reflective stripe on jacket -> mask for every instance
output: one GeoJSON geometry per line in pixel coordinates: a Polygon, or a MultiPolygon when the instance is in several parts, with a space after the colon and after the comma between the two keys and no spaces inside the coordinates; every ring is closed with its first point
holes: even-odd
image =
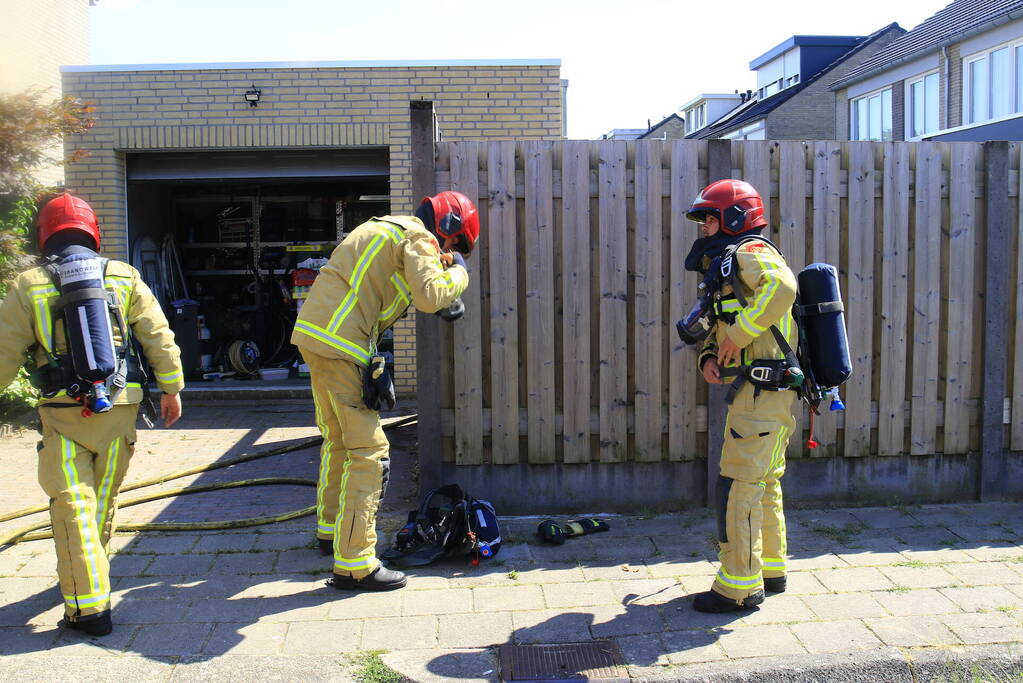
{"type": "Polygon", "coordinates": [[[371,219],[353,230],[332,253],[328,263],[320,271],[299,314],[291,340],[293,344],[327,358],[340,358],[364,365],[369,363],[376,335],[393,325],[405,312],[410,304],[423,312],[432,313],[451,304],[468,286],[468,273],[460,265],[445,269],[440,259],[440,251],[436,240],[416,217],[385,217],[371,219]]]}
{"type": "MultiPolygon", "coordinates": [[[[791,312],[797,289],[796,279],[780,253],[765,241],[751,240],[740,244],[733,257],[743,295],[747,305],[743,307],[733,300],[726,302],[725,309],[737,313],[731,326],[719,320],[714,331],[705,341],[698,360],[700,368],[708,356],[717,356],[719,346],[727,336],[742,349],[742,364],[748,364],[751,360],[780,359],[784,356],[769,328],[775,324],[794,350],[798,344],[798,332],[791,312]]],[[[722,295],[726,296],[733,291],[731,281],[722,284],[722,295]]]]}
{"type": "MultiPolygon", "coordinates": [[[[49,361],[47,351],[62,354],[67,350],[62,318],[54,319],[49,308],[59,294],[48,272],[42,266],[25,271],[14,281],[0,307],[0,387],[6,386],[14,379],[23,363],[29,348],[35,346],[34,359],[37,366],[43,366],[49,361]]],[[[158,302],[135,268],[122,261],[108,260],[105,273],[105,288],[115,294],[125,320],[130,327],[153,371],[155,382],[161,391],[171,394],[179,392],[185,385],[179,350],[174,341],[174,335],[158,302]]],[[[143,399],[139,383],[129,383],[126,389],[115,398],[117,405],[138,403],[143,399]]],[[[120,345],[122,341],[115,325],[115,344],[120,345]]],[[[67,402],[58,395],[53,400],[67,402]]]]}

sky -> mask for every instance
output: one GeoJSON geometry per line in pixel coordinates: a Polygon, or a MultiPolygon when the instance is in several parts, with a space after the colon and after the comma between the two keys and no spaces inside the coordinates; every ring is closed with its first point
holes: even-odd
{"type": "Polygon", "coordinates": [[[749,62],[793,35],[866,35],[895,21],[908,30],[943,8],[947,0],[858,0],[854,2],[827,2],[820,0],[737,0],[713,2],[654,0],[520,0],[502,3],[458,0],[101,0],[92,10],[92,64],[117,64],[408,59],[561,59],[561,77],[568,80],[567,123],[569,138],[593,139],[615,128],[645,128],[678,111],[684,103],[703,93],[723,93],[756,88],[755,74],[749,70],[749,62]]]}

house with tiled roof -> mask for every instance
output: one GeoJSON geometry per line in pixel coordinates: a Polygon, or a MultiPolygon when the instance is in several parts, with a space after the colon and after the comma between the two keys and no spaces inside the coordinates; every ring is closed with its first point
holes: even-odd
{"type": "MultiPolygon", "coordinates": [[[[689,139],[727,138],[732,139],[839,139],[844,126],[839,126],[835,93],[829,87],[833,81],[858,67],[906,32],[898,24],[892,23],[867,36],[793,36],[751,61],[749,68],[757,73],[757,90],[735,95],[730,110],[707,121],[693,121],[691,116],[686,117],[689,139]]],[[[701,111],[706,102],[699,98],[686,104],[686,111],[701,111]]],[[[701,96],[711,105],[709,96],[701,96]]]]}
{"type": "Polygon", "coordinates": [[[830,87],[839,103],[837,115],[843,139],[962,140],[1023,139],[1023,0],[957,0],[838,78],[831,78],[830,87]]]}

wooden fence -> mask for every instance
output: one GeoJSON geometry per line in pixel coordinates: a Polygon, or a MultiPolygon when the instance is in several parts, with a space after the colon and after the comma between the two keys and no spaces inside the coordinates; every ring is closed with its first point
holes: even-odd
{"type": "MultiPolygon", "coordinates": [[[[789,459],[980,453],[995,488],[1005,450],[1023,451],[1023,254],[1020,248],[1020,147],[1018,143],[907,143],[764,141],[503,141],[438,143],[430,179],[420,173],[420,188],[456,189],[478,200],[482,235],[472,258],[465,317],[451,326],[430,320],[420,322],[419,418],[435,421],[436,441],[420,443],[420,459],[462,466],[686,461],[718,456],[722,409],[698,373],[694,351],[681,346],[673,325],[695,298],[697,275],[684,271],[683,260],[698,233],[682,214],[707,181],[729,176],[747,180],[762,192],[770,224],[769,237],[781,247],[794,273],[810,262],[823,261],[839,266],[855,373],[842,390],[845,412],[824,412],[814,427],[821,448],[807,450],[805,430],[792,436],[789,459]],[[423,363],[423,351],[440,356],[423,363]]],[[[798,405],[800,430],[806,429],[806,409],[798,405]]]]}

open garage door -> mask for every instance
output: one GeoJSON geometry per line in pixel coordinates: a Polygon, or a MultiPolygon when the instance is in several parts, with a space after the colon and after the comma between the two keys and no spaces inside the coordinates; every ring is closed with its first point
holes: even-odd
{"type": "MultiPolygon", "coordinates": [[[[133,262],[161,300],[175,328],[188,380],[224,377],[297,378],[302,369],[295,348],[288,343],[296,315],[319,268],[345,234],[369,218],[389,214],[389,155],[385,147],[333,150],[135,153],[127,157],[129,244],[133,262]]],[[[381,340],[380,350],[391,351],[391,338],[381,340]]]]}

